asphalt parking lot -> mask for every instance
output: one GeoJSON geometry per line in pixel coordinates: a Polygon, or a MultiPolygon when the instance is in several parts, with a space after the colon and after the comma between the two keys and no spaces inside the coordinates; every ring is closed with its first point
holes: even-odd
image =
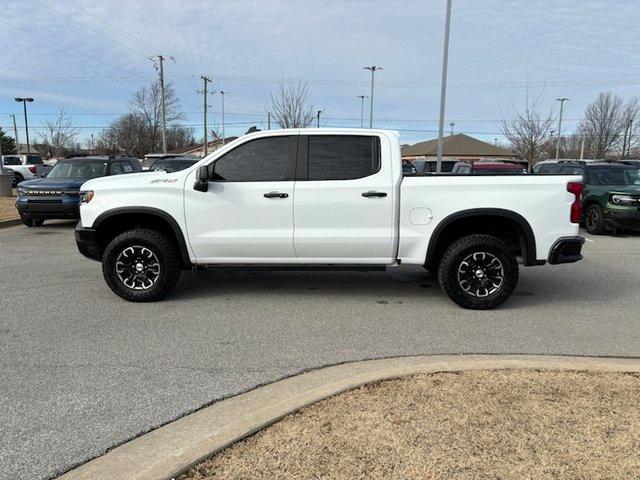
{"type": "Polygon", "coordinates": [[[428,273],[418,268],[404,268],[386,272],[202,272],[185,274],[170,299],[156,304],[128,304],[112,294],[102,279],[100,265],[77,254],[71,222],[53,222],[35,230],[19,226],[0,230],[0,478],[43,478],[54,476],[118,444],[216,400],[304,370],[346,361],[398,355],[450,353],[523,353],[640,356],[639,302],[640,298],[640,235],[589,237],[584,249],[585,261],[570,265],[523,268],[515,296],[498,310],[486,312],[464,311],[448,300],[428,273]]]}

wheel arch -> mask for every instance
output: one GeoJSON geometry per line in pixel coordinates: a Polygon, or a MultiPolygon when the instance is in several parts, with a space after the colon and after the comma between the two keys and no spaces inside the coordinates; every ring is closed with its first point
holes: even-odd
{"type": "Polygon", "coordinates": [[[436,227],[430,239],[425,260],[425,266],[430,269],[436,267],[441,255],[449,244],[456,239],[466,235],[483,233],[496,235],[500,238],[511,240],[510,244],[514,247],[524,260],[524,265],[536,265],[544,262],[537,261],[536,239],[532,229],[528,221],[518,213],[510,210],[494,208],[478,208],[460,211],[445,217],[436,227]]]}
{"type": "Polygon", "coordinates": [[[134,228],[152,228],[165,234],[173,241],[180,254],[181,261],[183,268],[188,268],[192,265],[190,259],[186,241],[182,230],[174,217],[162,210],[150,207],[121,207],[104,212],[97,217],[93,224],[93,228],[96,232],[95,237],[102,253],[111,240],[121,233],[134,228]]]}

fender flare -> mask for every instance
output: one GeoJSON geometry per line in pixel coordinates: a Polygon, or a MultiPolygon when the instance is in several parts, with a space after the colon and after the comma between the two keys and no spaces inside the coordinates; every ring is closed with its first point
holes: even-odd
{"type": "Polygon", "coordinates": [[[157,208],[149,207],[118,207],[101,213],[94,221],[92,227],[97,232],[104,221],[116,216],[124,214],[135,214],[137,213],[157,217],[167,222],[170,226],[176,239],[180,253],[181,259],[184,266],[191,266],[192,263],[190,259],[189,253],[183,232],[175,218],[166,212],[157,208]]]}
{"type": "Polygon", "coordinates": [[[519,214],[510,210],[495,208],[477,208],[456,212],[446,217],[436,226],[430,239],[425,261],[425,265],[431,265],[435,259],[436,250],[440,237],[447,227],[455,221],[465,218],[479,216],[489,216],[505,218],[514,221],[520,226],[523,233],[523,238],[521,238],[523,254],[524,265],[536,265],[542,263],[537,258],[536,242],[534,233],[530,225],[526,219],[519,214]]]}

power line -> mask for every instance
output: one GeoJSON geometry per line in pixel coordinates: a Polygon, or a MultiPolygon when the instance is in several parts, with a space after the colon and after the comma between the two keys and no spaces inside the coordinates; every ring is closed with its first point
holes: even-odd
{"type": "Polygon", "coordinates": [[[57,47],[67,51],[84,57],[111,68],[116,69],[122,71],[131,75],[136,75],[116,65],[110,64],[92,56],[75,50],[65,46],[52,41],[47,38],[15,25],[0,18],[0,23],[3,23],[14,28],[34,37],[51,44],[57,47]]]}

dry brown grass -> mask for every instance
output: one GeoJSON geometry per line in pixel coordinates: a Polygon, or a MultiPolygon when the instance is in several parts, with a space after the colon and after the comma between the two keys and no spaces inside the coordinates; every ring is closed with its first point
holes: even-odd
{"type": "Polygon", "coordinates": [[[640,479],[640,379],[639,375],[573,372],[484,371],[424,375],[370,385],[326,400],[298,412],[223,451],[180,476],[178,480],[229,479],[460,479],[640,479]]]}
{"type": "MultiPolygon", "coordinates": [[[[16,198],[15,196],[12,197],[0,197],[0,221],[5,220],[11,219],[15,219],[19,218],[18,212],[15,206],[16,198]]],[[[15,189],[13,194],[15,195],[15,189]]]]}

